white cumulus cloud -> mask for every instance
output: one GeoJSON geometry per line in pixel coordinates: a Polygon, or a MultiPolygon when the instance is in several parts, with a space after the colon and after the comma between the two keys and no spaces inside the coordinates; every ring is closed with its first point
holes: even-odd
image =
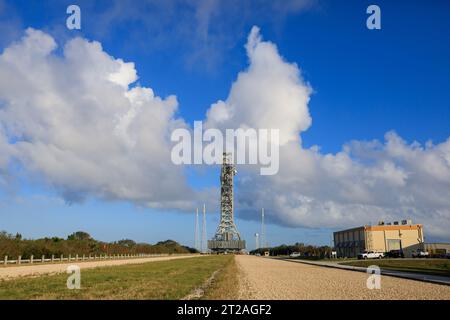
{"type": "Polygon", "coordinates": [[[182,169],[171,164],[169,136],[173,127],[187,126],[182,120],[175,117],[178,104],[175,95],[164,98],[154,95],[152,89],[136,86],[129,88],[138,78],[134,65],[112,57],[103,50],[100,43],[78,38],[70,40],[64,47],[62,55],[55,53],[57,45],[52,37],[38,30],[28,29],[24,37],[4,50],[0,57],[0,140],[0,166],[5,174],[8,161],[17,163],[34,177],[41,179],[61,192],[67,201],[77,201],[89,195],[107,199],[127,200],[154,207],[184,208],[191,200],[192,192],[185,182],[182,169]]]}
{"type": "Polygon", "coordinates": [[[280,129],[280,145],[291,141],[299,142],[299,132],[304,131],[311,125],[311,119],[307,106],[311,92],[311,90],[301,77],[299,68],[294,64],[287,63],[279,54],[276,46],[270,42],[262,42],[258,27],[253,27],[248,37],[246,48],[250,64],[247,70],[239,73],[237,80],[233,83],[227,101],[218,101],[207,111],[207,126],[222,128],[247,128],[280,129]]]}
{"type": "Polygon", "coordinates": [[[394,132],[387,133],[384,142],[374,141],[351,141],[337,154],[321,154],[318,147],[306,149],[301,146],[301,133],[309,128],[311,121],[308,105],[312,91],[311,86],[302,79],[300,68],[295,64],[287,62],[279,53],[275,44],[263,40],[257,27],[252,28],[246,46],[249,63],[248,69],[240,73],[231,87],[227,99],[213,104],[207,112],[208,125],[223,128],[271,128],[280,130],[280,172],[273,176],[261,176],[251,167],[242,167],[238,181],[237,206],[250,217],[257,218],[258,208],[265,207],[269,218],[287,226],[325,227],[347,227],[406,218],[412,218],[415,222],[425,224],[429,234],[442,238],[450,238],[450,139],[440,144],[422,146],[418,143],[408,144],[394,132]]]}
{"type": "MultiPolygon", "coordinates": [[[[159,97],[151,88],[134,85],[138,77],[134,64],[112,57],[104,51],[100,43],[77,38],[68,41],[59,54],[54,38],[43,32],[28,28],[24,37],[6,48],[0,56],[0,186],[6,186],[11,176],[22,170],[30,176],[55,188],[69,201],[77,201],[87,196],[116,200],[123,200],[158,208],[192,209],[194,200],[202,198],[218,198],[218,190],[209,197],[204,197],[190,187],[182,167],[173,165],[170,159],[171,144],[169,138],[173,128],[189,126],[181,119],[176,117],[178,103],[175,96],[159,97]]],[[[222,129],[231,128],[280,129],[280,172],[272,176],[260,176],[258,168],[243,166],[237,178],[236,209],[239,216],[257,220],[258,208],[265,206],[268,218],[277,223],[290,226],[321,227],[348,227],[385,220],[409,218],[426,226],[426,234],[450,240],[450,138],[439,144],[408,143],[393,131],[385,134],[384,141],[350,141],[336,154],[323,154],[318,147],[306,148],[301,145],[301,134],[313,124],[308,107],[313,88],[304,80],[299,66],[284,60],[274,43],[262,39],[258,27],[253,27],[249,35],[246,47],[249,63],[248,68],[239,73],[231,87],[227,98],[213,103],[206,113],[206,126],[222,129]]]]}

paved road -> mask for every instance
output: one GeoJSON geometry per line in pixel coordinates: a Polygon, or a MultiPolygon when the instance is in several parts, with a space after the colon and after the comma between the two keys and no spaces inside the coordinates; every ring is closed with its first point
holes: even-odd
{"type": "Polygon", "coordinates": [[[369,290],[366,286],[368,275],[363,273],[338,269],[329,268],[266,258],[243,255],[237,255],[236,260],[239,269],[240,299],[356,299],[372,300],[377,299],[441,299],[450,300],[450,286],[420,282],[416,281],[385,276],[381,276],[381,289],[369,290]]]}
{"type": "Polygon", "coordinates": [[[4,267],[0,268],[0,280],[7,280],[19,277],[28,276],[36,276],[44,274],[51,274],[64,273],[69,265],[78,265],[82,269],[106,266],[115,266],[129,264],[135,264],[158,261],[198,257],[198,255],[178,255],[174,256],[167,256],[157,257],[139,258],[115,260],[93,261],[75,261],[68,263],[46,264],[39,265],[39,264],[23,266],[4,267]]]}
{"type": "MultiPolygon", "coordinates": [[[[450,285],[450,277],[431,275],[395,270],[381,269],[381,274],[386,275],[394,276],[402,278],[410,279],[442,284],[450,285]]],[[[291,262],[331,267],[341,269],[354,270],[362,272],[367,272],[367,268],[363,267],[358,267],[344,264],[334,261],[312,261],[296,259],[285,259],[291,262]]]]}

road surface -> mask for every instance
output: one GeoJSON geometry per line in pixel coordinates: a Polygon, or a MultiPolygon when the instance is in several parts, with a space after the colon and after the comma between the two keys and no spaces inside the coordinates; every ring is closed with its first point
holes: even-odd
{"type": "MultiPolygon", "coordinates": [[[[386,275],[409,279],[417,280],[441,284],[445,284],[450,285],[450,277],[418,273],[402,271],[400,270],[393,270],[385,269],[381,268],[381,274],[386,275]]],[[[366,272],[367,268],[348,265],[344,263],[344,265],[336,261],[308,260],[293,259],[289,259],[291,262],[309,264],[314,265],[325,266],[342,269],[352,270],[356,270],[366,272]]],[[[417,259],[410,259],[413,260],[419,260],[417,259]]]]}
{"type": "Polygon", "coordinates": [[[80,267],[80,269],[92,268],[106,266],[115,266],[129,264],[135,264],[158,261],[198,257],[198,255],[177,255],[175,256],[167,256],[157,257],[139,258],[115,260],[93,261],[73,261],[69,263],[41,264],[43,265],[38,264],[7,267],[0,267],[0,280],[7,280],[19,277],[28,276],[37,276],[45,274],[51,274],[64,273],[69,265],[76,265],[80,267]]]}
{"type": "Polygon", "coordinates": [[[236,260],[239,271],[239,299],[335,299],[356,300],[361,299],[365,300],[384,299],[394,300],[399,299],[441,299],[450,300],[450,286],[422,282],[385,276],[381,276],[381,289],[367,289],[367,279],[369,275],[364,273],[323,267],[247,255],[237,255],[236,260]]]}

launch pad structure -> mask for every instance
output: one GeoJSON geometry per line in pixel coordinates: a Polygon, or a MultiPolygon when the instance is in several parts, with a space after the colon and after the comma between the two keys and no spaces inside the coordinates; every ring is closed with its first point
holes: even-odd
{"type": "Polygon", "coordinates": [[[234,176],[237,172],[235,166],[230,158],[230,154],[226,153],[223,153],[223,160],[220,178],[221,186],[220,221],[215,234],[212,240],[208,240],[208,249],[209,249],[215,252],[236,252],[245,249],[245,240],[242,240],[234,222],[233,190],[234,176]]]}

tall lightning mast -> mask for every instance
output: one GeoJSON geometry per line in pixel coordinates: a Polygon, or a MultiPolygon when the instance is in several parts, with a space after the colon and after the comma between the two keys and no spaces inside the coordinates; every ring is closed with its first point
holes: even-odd
{"type": "Polygon", "coordinates": [[[203,217],[202,234],[202,241],[201,250],[202,252],[206,252],[207,250],[207,242],[206,225],[206,206],[207,205],[203,204],[203,217]]]}
{"type": "Polygon", "coordinates": [[[194,234],[195,240],[194,238],[195,245],[195,249],[198,251],[200,251],[199,236],[199,212],[197,207],[196,212],[195,229],[195,236],[194,234]]]}
{"type": "Polygon", "coordinates": [[[267,247],[266,238],[265,230],[264,217],[264,208],[262,208],[261,213],[261,246],[262,247],[264,248],[267,247]]]}

